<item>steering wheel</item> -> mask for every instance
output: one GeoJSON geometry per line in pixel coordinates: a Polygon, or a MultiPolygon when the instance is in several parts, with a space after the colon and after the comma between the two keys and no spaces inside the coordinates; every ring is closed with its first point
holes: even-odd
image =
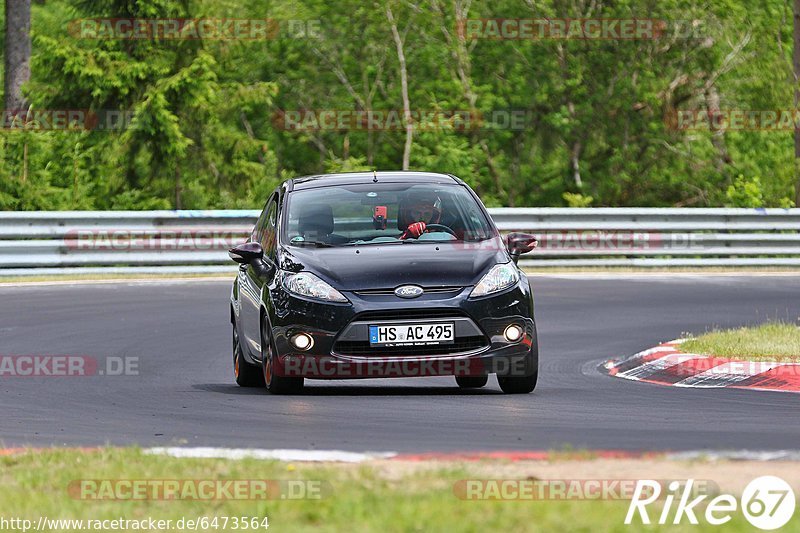
{"type": "Polygon", "coordinates": [[[439,231],[443,231],[457,238],[458,237],[453,229],[445,225],[441,224],[426,224],[426,231],[430,230],[439,231]]]}

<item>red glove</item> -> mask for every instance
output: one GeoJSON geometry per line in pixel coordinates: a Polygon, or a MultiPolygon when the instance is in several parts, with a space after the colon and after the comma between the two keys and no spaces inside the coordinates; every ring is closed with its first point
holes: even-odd
{"type": "Polygon", "coordinates": [[[425,222],[416,222],[409,225],[407,229],[400,238],[405,239],[411,236],[418,238],[425,232],[426,228],[425,222]]]}

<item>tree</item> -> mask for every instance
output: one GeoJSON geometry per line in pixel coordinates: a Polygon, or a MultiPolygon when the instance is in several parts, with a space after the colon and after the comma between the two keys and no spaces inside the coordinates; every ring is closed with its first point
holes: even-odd
{"type": "Polygon", "coordinates": [[[399,64],[401,84],[401,92],[403,104],[403,111],[406,133],[406,138],[404,146],[402,165],[402,170],[408,170],[413,136],[413,126],[411,117],[410,104],[408,92],[408,78],[403,39],[399,33],[391,7],[387,4],[386,11],[387,18],[390,24],[392,35],[395,43],[399,64]]]}
{"type": "MultiPolygon", "coordinates": [[[[773,127],[717,125],[706,118],[751,110],[786,110],[800,103],[800,1],[600,0],[374,0],[270,0],[237,0],[41,0],[31,2],[32,52],[25,96],[32,110],[86,110],[97,115],[99,126],[80,131],[51,127],[0,130],[0,209],[131,209],[260,207],[275,184],[286,177],[332,171],[405,167],[455,173],[468,182],[488,205],[698,206],[751,205],[790,207],[800,193],[800,132],[790,120],[773,127]],[[129,39],[77,37],[68,30],[76,19],[95,17],[111,19],[242,20],[271,18],[276,31],[267,38],[188,39],[161,37],[129,39]],[[663,34],[649,38],[497,38],[487,21],[641,20],[664,21],[663,34]],[[464,21],[478,22],[479,32],[460,31],[464,21]],[[282,117],[310,117],[298,128],[282,117]],[[682,127],[677,118],[695,117],[682,127]],[[102,118],[125,116],[117,123],[102,118]]],[[[16,35],[21,26],[11,14],[9,35],[16,35]]],[[[25,5],[19,0],[7,0],[6,10],[25,5]]],[[[8,52],[21,40],[10,36],[8,52]]]]}
{"type": "Polygon", "coordinates": [[[22,110],[27,106],[22,93],[22,87],[30,78],[31,36],[30,38],[31,0],[6,0],[5,5],[5,77],[4,81],[5,109],[17,111],[22,110]]]}

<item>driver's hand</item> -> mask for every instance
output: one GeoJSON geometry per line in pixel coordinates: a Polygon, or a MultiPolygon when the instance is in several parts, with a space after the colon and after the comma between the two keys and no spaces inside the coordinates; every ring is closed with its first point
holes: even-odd
{"type": "Polygon", "coordinates": [[[426,230],[426,222],[417,222],[409,225],[407,229],[406,233],[416,238],[420,237],[426,230]]]}

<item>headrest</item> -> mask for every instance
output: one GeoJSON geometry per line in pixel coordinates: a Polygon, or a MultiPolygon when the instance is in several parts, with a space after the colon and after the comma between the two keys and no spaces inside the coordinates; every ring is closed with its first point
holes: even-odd
{"type": "Polygon", "coordinates": [[[299,216],[298,227],[299,232],[302,236],[308,232],[316,232],[322,235],[327,235],[332,233],[334,228],[334,220],[331,205],[318,204],[303,208],[303,213],[299,216]]]}

